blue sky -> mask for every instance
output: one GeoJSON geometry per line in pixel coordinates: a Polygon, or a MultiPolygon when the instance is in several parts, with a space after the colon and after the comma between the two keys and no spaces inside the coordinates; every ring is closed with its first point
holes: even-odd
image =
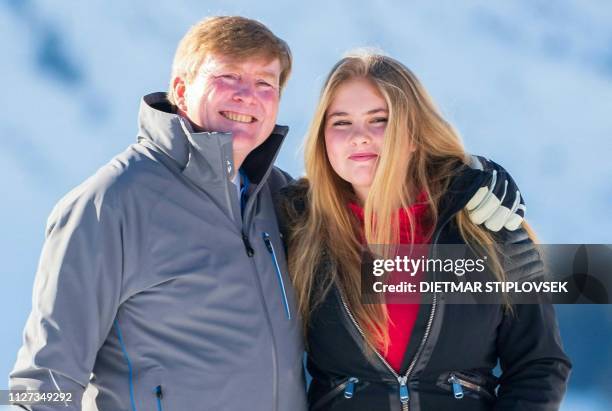
{"type": "MultiPolygon", "coordinates": [[[[21,331],[31,305],[31,288],[43,237],[45,221],[56,200],[135,140],[137,111],[141,95],[166,88],[175,46],[188,27],[204,16],[214,14],[240,14],[259,19],[289,43],[294,54],[295,69],[284,94],[278,123],[289,124],[291,131],[277,164],[296,175],[303,173],[300,146],[325,74],[345,50],[363,46],[378,47],[408,65],[422,81],[449,121],[457,127],[469,151],[490,157],[505,166],[513,175],[527,200],[527,216],[544,243],[612,243],[612,24],[612,4],[601,1],[537,1],[491,2],[311,1],[302,3],[231,1],[195,1],[151,2],[135,0],[109,7],[108,2],[93,0],[82,2],[0,0],[0,43],[3,56],[0,67],[5,86],[0,96],[0,179],[6,199],[0,205],[3,221],[0,242],[3,258],[0,310],[6,316],[0,350],[0,375],[8,374],[21,341],[21,331]]],[[[612,375],[612,369],[598,370],[592,383],[587,383],[588,364],[611,363],[612,313],[609,307],[560,307],[560,321],[566,342],[580,360],[571,383],[576,396],[569,396],[564,409],[597,409],[580,402],[585,398],[595,401],[612,375]]]]}

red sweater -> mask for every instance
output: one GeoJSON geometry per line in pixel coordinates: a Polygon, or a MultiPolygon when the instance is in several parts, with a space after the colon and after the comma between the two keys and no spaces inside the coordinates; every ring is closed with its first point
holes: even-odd
{"type": "MultiPolygon", "coordinates": [[[[401,369],[402,362],[417,318],[419,308],[419,304],[397,304],[387,303],[387,308],[390,320],[389,329],[390,345],[387,354],[383,356],[392,367],[399,373],[401,369]]],[[[399,210],[400,232],[400,244],[410,244],[410,227],[408,217],[408,212],[412,213],[416,225],[415,230],[415,239],[414,244],[427,244],[429,239],[427,236],[428,227],[424,225],[424,218],[427,207],[424,203],[425,197],[423,192],[419,197],[418,202],[406,209],[399,210]]],[[[349,207],[354,214],[359,218],[363,227],[364,215],[362,207],[350,202],[349,207]]],[[[404,281],[408,280],[404,275],[400,276],[398,273],[398,276],[391,275],[389,283],[404,281]]],[[[412,281],[418,281],[422,273],[417,273],[412,279],[412,281]]],[[[415,258],[419,256],[411,256],[415,258]]],[[[383,354],[382,350],[378,350],[383,354]]]]}

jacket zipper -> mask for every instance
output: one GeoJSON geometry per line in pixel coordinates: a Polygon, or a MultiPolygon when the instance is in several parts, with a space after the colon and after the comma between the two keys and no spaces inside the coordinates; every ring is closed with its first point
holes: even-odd
{"type": "Polygon", "coordinates": [[[465,381],[462,381],[458,379],[454,373],[451,373],[449,379],[448,377],[448,382],[452,384],[453,393],[455,398],[458,399],[462,399],[464,396],[463,388],[462,386],[462,382],[465,383],[465,381]]]}
{"type": "Polygon", "coordinates": [[[249,239],[247,235],[243,232],[242,234],[242,238],[246,253],[248,257],[253,257],[254,253],[254,250],[251,245],[249,239]]]}
{"type": "MultiPolygon", "coordinates": [[[[343,393],[344,398],[348,399],[352,398],[355,392],[356,384],[359,384],[359,379],[355,377],[351,377],[343,380],[336,385],[329,391],[325,393],[322,397],[318,398],[316,402],[311,406],[311,410],[314,411],[321,409],[325,405],[326,405],[332,400],[337,397],[338,394],[343,393]]],[[[365,381],[364,387],[369,384],[365,381]]]]}
{"type": "MultiPolygon", "coordinates": [[[[259,290],[259,296],[265,312],[266,321],[270,331],[272,339],[273,367],[274,377],[272,391],[274,400],[273,411],[278,411],[278,383],[279,379],[278,372],[278,350],[273,326],[264,296],[263,287],[258,274],[257,276],[257,286],[259,290]]],[[[264,184],[261,183],[256,185],[255,190],[250,194],[245,206],[242,218],[243,227],[242,232],[242,238],[246,253],[248,257],[253,257],[255,252],[249,240],[248,236],[244,231],[244,227],[250,227],[253,204],[257,196],[264,184]]],[[[270,173],[273,166],[269,167],[261,181],[265,181],[270,173]]],[[[270,243],[271,253],[274,261],[275,255],[272,245],[270,243]]],[[[282,281],[282,276],[279,276],[282,289],[284,294],[284,284],[282,281]]],[[[254,271],[258,271],[254,261],[253,262],[254,271]]],[[[288,304],[287,303],[286,308],[288,314],[288,304]]],[[[281,272],[278,268],[277,275],[281,272]]],[[[276,262],[275,268],[276,270],[278,265],[276,262]]],[[[286,295],[284,295],[286,304],[286,295]]]]}
{"type": "Polygon", "coordinates": [[[447,382],[451,384],[454,396],[457,399],[462,399],[464,396],[464,387],[474,392],[483,393],[488,396],[492,395],[485,389],[485,388],[475,383],[469,381],[465,379],[459,377],[453,372],[451,372],[447,381],[447,382]]]}
{"type": "Polygon", "coordinates": [[[402,405],[402,411],[409,411],[409,390],[407,385],[407,381],[415,365],[422,347],[424,344],[430,332],[437,304],[437,298],[434,293],[430,314],[426,328],[417,353],[410,364],[405,374],[401,376],[397,373],[377,350],[365,339],[365,335],[349,308],[342,294],[340,293],[341,302],[349,318],[357,330],[379,359],[396,379],[399,384],[399,398],[402,405]]]}
{"type": "MultiPolygon", "coordinates": [[[[278,411],[278,366],[277,362],[278,350],[271,319],[268,312],[261,281],[258,276],[256,283],[258,288],[260,301],[264,310],[266,320],[272,339],[272,353],[274,373],[274,377],[272,391],[274,400],[273,411],[278,411]]],[[[249,226],[250,218],[253,209],[252,204],[257,197],[257,195],[263,186],[262,182],[266,181],[273,167],[274,159],[278,153],[278,149],[271,163],[261,180],[249,197],[245,205],[244,215],[242,217],[243,228],[240,232],[247,256],[252,258],[255,252],[244,229],[245,226],[249,226]]],[[[230,211],[230,216],[235,219],[229,199],[229,191],[231,182],[227,179],[225,187],[225,193],[228,200],[228,207],[230,211]]],[[[186,135],[190,135],[189,129],[181,119],[181,123],[186,135]]],[[[195,183],[190,183],[200,191],[207,192],[195,183]]],[[[255,272],[258,272],[257,267],[254,261],[251,261],[255,272]]],[[[224,169],[221,174],[226,175],[224,169]]],[[[158,404],[161,405],[161,400],[158,404]]]]}
{"type": "Polygon", "coordinates": [[[285,287],[283,278],[274,247],[270,239],[270,235],[266,232],[263,232],[262,235],[267,248],[271,256],[272,261],[275,269],[279,284],[283,303],[286,315],[288,320],[292,319],[288,301],[285,287]]]}
{"type": "MultiPolygon", "coordinates": [[[[341,292],[339,292],[342,304],[350,320],[364,340],[374,352],[379,359],[396,379],[399,384],[399,396],[402,408],[402,411],[409,411],[409,403],[410,393],[407,385],[407,381],[415,366],[424,345],[430,333],[437,306],[437,295],[433,293],[432,305],[425,331],[416,354],[409,366],[405,374],[401,376],[397,373],[377,350],[365,339],[365,335],[362,329],[357,322],[341,292]]],[[[448,224],[454,215],[449,215],[435,232],[433,237],[432,246],[436,244],[443,229],[448,224]]]]}
{"type": "Polygon", "coordinates": [[[355,377],[350,377],[347,382],[344,391],[344,396],[346,399],[350,399],[353,397],[354,393],[355,386],[359,381],[359,379],[355,377]]]}
{"type": "Polygon", "coordinates": [[[155,388],[155,392],[157,404],[157,410],[159,411],[163,411],[162,403],[161,401],[163,398],[163,394],[161,385],[159,385],[155,388]]]}
{"type": "Polygon", "coordinates": [[[255,262],[251,258],[252,265],[257,277],[255,282],[259,292],[259,296],[261,304],[262,305],[266,321],[272,340],[272,368],[274,377],[273,380],[272,393],[274,404],[272,410],[277,411],[278,409],[278,352],[276,338],[265,298],[263,288],[255,262]]]}

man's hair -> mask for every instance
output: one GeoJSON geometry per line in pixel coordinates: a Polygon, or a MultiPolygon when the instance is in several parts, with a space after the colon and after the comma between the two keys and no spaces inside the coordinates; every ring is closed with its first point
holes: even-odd
{"type": "Polygon", "coordinates": [[[187,83],[191,83],[197,74],[206,56],[210,54],[214,54],[233,57],[237,59],[260,58],[264,60],[271,61],[277,58],[281,65],[280,82],[280,88],[282,89],[291,72],[292,62],[291,52],[286,42],[275,35],[263,24],[255,20],[239,16],[217,16],[203,19],[192,27],[181,40],[176,51],[173,63],[168,96],[168,100],[173,104],[177,104],[174,96],[173,79],[180,76],[187,83]]]}

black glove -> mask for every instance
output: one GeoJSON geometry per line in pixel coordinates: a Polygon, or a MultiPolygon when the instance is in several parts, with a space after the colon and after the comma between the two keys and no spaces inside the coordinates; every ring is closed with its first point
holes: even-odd
{"type": "Polygon", "coordinates": [[[469,211],[470,220],[478,225],[484,223],[489,230],[496,232],[504,227],[512,232],[519,228],[525,216],[526,206],[516,183],[510,175],[504,168],[492,161],[480,156],[472,156],[472,162],[470,166],[481,170],[489,175],[486,185],[479,188],[475,195],[471,198],[465,208],[469,211]]]}

